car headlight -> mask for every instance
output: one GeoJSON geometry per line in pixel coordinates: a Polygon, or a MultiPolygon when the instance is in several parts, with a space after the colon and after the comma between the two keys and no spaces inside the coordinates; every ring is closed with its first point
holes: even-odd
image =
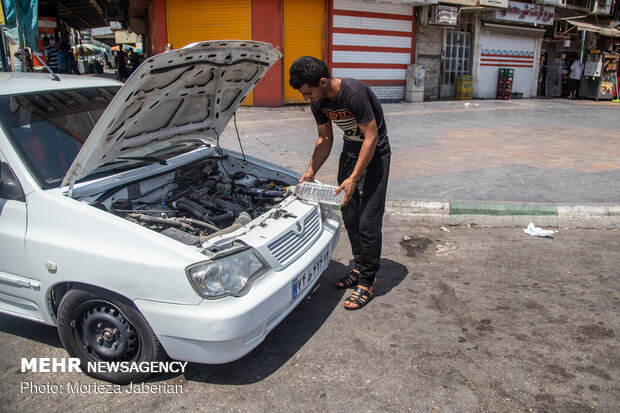
{"type": "Polygon", "coordinates": [[[186,273],[191,284],[197,293],[203,297],[208,299],[219,298],[230,295],[237,296],[243,295],[249,288],[255,279],[269,270],[269,266],[260,257],[254,249],[246,249],[246,250],[217,259],[192,265],[186,268],[186,273]]]}
{"type": "Polygon", "coordinates": [[[331,205],[322,203],[319,203],[320,206],[321,216],[322,221],[324,221],[332,216],[333,213],[331,205]]]}

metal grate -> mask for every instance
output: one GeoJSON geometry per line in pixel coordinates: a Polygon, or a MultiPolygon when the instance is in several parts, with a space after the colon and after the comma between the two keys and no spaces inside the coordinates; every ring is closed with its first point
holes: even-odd
{"type": "Polygon", "coordinates": [[[313,239],[315,235],[319,232],[320,226],[320,220],[318,210],[316,207],[304,220],[304,224],[302,232],[300,234],[296,234],[291,230],[277,240],[267,246],[269,250],[280,264],[283,264],[295,257],[298,253],[302,253],[304,249],[313,239]]]}

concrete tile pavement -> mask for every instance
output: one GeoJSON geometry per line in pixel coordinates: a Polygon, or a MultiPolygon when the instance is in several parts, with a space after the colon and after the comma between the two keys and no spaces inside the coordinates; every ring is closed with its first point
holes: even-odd
{"type": "MultiPolygon", "coordinates": [[[[491,100],[383,104],[393,154],[387,198],[394,200],[497,202],[570,204],[589,204],[593,203],[620,204],[620,103],[557,99],[528,99],[507,101],[491,100]]],[[[277,108],[260,108],[242,107],[238,112],[237,125],[246,153],[275,162],[299,171],[305,171],[316,137],[316,129],[312,115],[307,104],[277,108]]],[[[338,157],[343,141],[336,127],[336,139],[332,154],[319,173],[318,180],[335,185],[338,157]]],[[[220,139],[223,147],[240,150],[232,121],[220,139]]]]}

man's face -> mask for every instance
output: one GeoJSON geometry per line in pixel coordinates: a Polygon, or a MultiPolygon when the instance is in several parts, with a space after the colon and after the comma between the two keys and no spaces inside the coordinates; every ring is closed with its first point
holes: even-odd
{"type": "Polygon", "coordinates": [[[325,98],[327,94],[327,79],[322,78],[319,82],[318,86],[310,86],[307,84],[302,85],[299,89],[299,91],[302,95],[305,101],[319,102],[325,98]]]}

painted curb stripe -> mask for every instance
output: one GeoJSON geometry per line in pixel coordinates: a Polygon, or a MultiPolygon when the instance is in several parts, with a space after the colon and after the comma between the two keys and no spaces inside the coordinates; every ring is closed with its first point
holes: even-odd
{"type": "Polygon", "coordinates": [[[499,203],[479,203],[457,202],[450,202],[450,215],[480,215],[503,216],[557,216],[556,206],[549,204],[521,204],[499,203]]]}

